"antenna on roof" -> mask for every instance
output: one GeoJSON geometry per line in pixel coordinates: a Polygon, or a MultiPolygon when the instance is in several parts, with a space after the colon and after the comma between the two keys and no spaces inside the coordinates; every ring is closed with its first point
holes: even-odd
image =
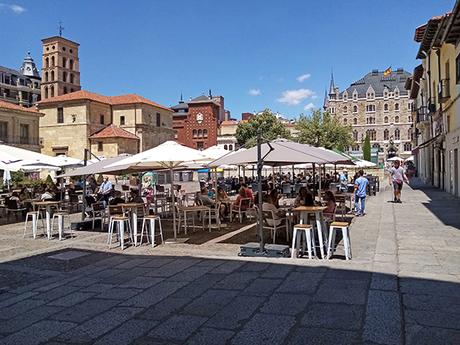
{"type": "Polygon", "coordinates": [[[59,28],[58,26],[59,32],[59,36],[62,37],[62,33],[64,29],[64,27],[62,25],[62,21],[59,21],[59,28]]]}
{"type": "Polygon", "coordinates": [[[180,101],[183,102],[183,95],[181,91],[180,97],[180,101]]]}
{"type": "Polygon", "coordinates": [[[209,98],[212,99],[212,93],[210,88],[209,91],[209,98]]]}

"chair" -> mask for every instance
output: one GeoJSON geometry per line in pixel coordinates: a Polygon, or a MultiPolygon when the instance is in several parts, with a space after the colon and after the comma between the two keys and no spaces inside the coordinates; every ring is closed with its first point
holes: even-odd
{"type": "Polygon", "coordinates": [[[104,221],[106,217],[106,210],[103,203],[101,202],[96,202],[98,203],[93,203],[90,207],[89,212],[90,216],[92,219],[92,228],[94,231],[95,227],[95,223],[96,219],[100,219],[101,223],[101,229],[103,229],[104,225],[104,221]]]}
{"type": "Polygon", "coordinates": [[[140,245],[141,245],[144,237],[144,230],[146,230],[147,235],[149,235],[148,233],[150,230],[150,236],[147,236],[147,238],[149,242],[151,242],[153,248],[155,245],[155,237],[160,235],[161,239],[161,244],[165,243],[164,242],[163,234],[162,229],[162,225],[160,216],[156,215],[145,215],[147,216],[143,217],[141,235],[140,245]],[[155,221],[158,221],[159,228],[159,232],[160,233],[156,234],[155,225],[155,221]]]}
{"type": "MultiPolygon", "coordinates": [[[[52,218],[51,225],[51,233],[53,232],[54,228],[54,223],[55,219],[57,219],[58,225],[58,231],[59,239],[61,242],[63,235],[64,237],[65,220],[66,216],[67,218],[69,217],[69,213],[65,211],[59,211],[54,213],[52,218]]],[[[73,232],[71,228],[69,226],[71,239],[73,236],[73,232]]]]}
{"type": "Polygon", "coordinates": [[[10,199],[6,200],[6,213],[8,218],[9,213],[14,213],[16,217],[17,218],[19,214],[24,213],[22,212],[26,211],[26,208],[22,207],[21,208],[16,200],[15,200],[10,199]]]}
{"type": "Polygon", "coordinates": [[[45,228],[43,217],[39,217],[41,216],[40,211],[34,209],[33,211],[30,211],[26,213],[26,217],[25,221],[23,238],[25,238],[27,231],[27,224],[30,217],[32,224],[32,230],[33,238],[35,239],[36,237],[38,224],[38,220],[41,219],[42,221],[42,226],[44,230],[45,228]]]}
{"type": "Polygon", "coordinates": [[[276,235],[277,231],[282,229],[284,228],[286,232],[286,238],[289,243],[289,229],[288,225],[287,218],[281,218],[275,219],[275,217],[274,213],[271,209],[270,211],[262,211],[263,219],[263,229],[269,229],[273,240],[273,244],[277,243],[276,242],[276,235]],[[276,225],[277,221],[281,221],[280,224],[276,225]]]}
{"type": "Polygon", "coordinates": [[[292,185],[289,183],[283,183],[282,186],[282,194],[287,197],[291,196],[292,194],[292,185]]]}
{"type": "Polygon", "coordinates": [[[349,223],[345,222],[332,222],[330,226],[327,253],[328,260],[334,252],[336,248],[335,243],[336,232],[341,230],[344,244],[345,254],[346,260],[350,260],[352,256],[351,251],[351,246],[349,232],[349,223]]]}
{"type": "Polygon", "coordinates": [[[293,233],[291,253],[291,258],[297,258],[301,246],[304,253],[305,251],[305,243],[306,241],[308,251],[308,255],[309,259],[312,259],[312,254],[316,257],[316,249],[314,243],[315,239],[314,237],[314,233],[312,225],[308,224],[298,224],[294,226],[293,233]],[[303,241],[303,237],[305,237],[305,241],[303,241]]]}
{"type": "Polygon", "coordinates": [[[110,218],[108,234],[108,240],[109,250],[111,247],[114,227],[117,226],[117,233],[120,243],[122,251],[124,250],[125,224],[127,224],[129,238],[132,244],[134,241],[132,236],[131,223],[128,217],[121,215],[112,215],[110,218]]]}
{"type": "Polygon", "coordinates": [[[230,215],[230,221],[232,221],[232,217],[234,213],[237,213],[241,224],[243,215],[247,214],[247,211],[251,208],[251,204],[252,200],[249,198],[241,198],[239,203],[238,205],[232,204],[230,215]]]}

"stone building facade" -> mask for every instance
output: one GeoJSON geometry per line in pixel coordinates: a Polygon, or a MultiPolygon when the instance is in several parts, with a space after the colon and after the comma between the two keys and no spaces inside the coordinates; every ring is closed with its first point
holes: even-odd
{"type": "Polygon", "coordinates": [[[401,68],[384,75],[383,71],[373,70],[341,92],[335,85],[332,77],[329,92],[325,97],[324,109],[337,117],[343,124],[352,126],[354,145],[348,149],[350,153],[357,156],[362,156],[362,148],[366,133],[369,137],[373,151],[378,153],[375,157],[380,164],[388,158],[388,149],[392,141],[397,150],[396,154],[404,158],[411,155],[412,147],[412,129],[413,123],[412,112],[413,102],[409,97],[405,84],[410,74],[401,68]]]}
{"type": "Polygon", "coordinates": [[[41,92],[40,88],[41,78],[38,70],[29,52],[23,62],[19,70],[11,69],[6,67],[0,66],[0,100],[6,101],[26,107],[31,107],[41,99],[41,92]]]}
{"type": "Polygon", "coordinates": [[[39,125],[40,118],[44,115],[36,110],[35,108],[28,108],[8,102],[0,100],[0,143],[8,145],[14,146],[33,151],[40,152],[39,125]]]}
{"type": "Polygon", "coordinates": [[[226,112],[224,106],[224,98],[221,96],[212,96],[210,92],[209,96],[200,96],[193,99],[188,102],[181,101],[176,105],[170,108],[174,111],[173,123],[173,127],[176,132],[176,141],[189,147],[201,150],[208,148],[217,144],[217,139],[219,132],[219,128],[221,123],[226,120],[226,112]]]}
{"type": "Polygon", "coordinates": [[[130,154],[149,149],[174,138],[174,132],[172,128],[172,110],[138,95],[106,96],[82,90],[71,93],[42,100],[38,105],[41,112],[45,114],[40,123],[40,130],[43,146],[42,153],[50,155],[64,154],[78,158],[83,158],[84,149],[92,149],[91,138],[96,139],[92,136],[107,127],[113,125],[133,134],[139,140],[131,142],[130,154]]]}
{"type": "Polygon", "coordinates": [[[41,89],[42,99],[45,99],[61,95],[80,90],[80,79],[79,56],[78,54],[79,44],[65,38],[58,36],[53,36],[42,40],[43,45],[42,62],[42,76],[41,89]]]}

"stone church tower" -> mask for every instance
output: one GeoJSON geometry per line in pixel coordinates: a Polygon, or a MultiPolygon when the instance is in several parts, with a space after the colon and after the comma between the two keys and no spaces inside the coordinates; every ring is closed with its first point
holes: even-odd
{"type": "Polygon", "coordinates": [[[41,99],[45,99],[77,91],[81,89],[80,82],[79,59],[78,54],[79,44],[69,40],[60,36],[54,36],[42,40],[43,45],[42,64],[41,99]]]}

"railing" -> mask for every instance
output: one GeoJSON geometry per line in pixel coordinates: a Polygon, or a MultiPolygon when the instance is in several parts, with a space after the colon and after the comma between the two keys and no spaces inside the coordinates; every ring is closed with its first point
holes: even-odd
{"type": "Polygon", "coordinates": [[[429,121],[429,111],[428,106],[420,106],[417,110],[417,122],[422,122],[429,121]]]}
{"type": "Polygon", "coordinates": [[[449,83],[449,79],[443,79],[439,82],[438,87],[438,95],[440,102],[444,102],[450,98],[450,92],[449,83]]]}
{"type": "Polygon", "coordinates": [[[15,136],[11,137],[0,137],[0,143],[6,144],[9,145],[39,145],[40,143],[40,138],[36,137],[28,137],[15,136]]]}

